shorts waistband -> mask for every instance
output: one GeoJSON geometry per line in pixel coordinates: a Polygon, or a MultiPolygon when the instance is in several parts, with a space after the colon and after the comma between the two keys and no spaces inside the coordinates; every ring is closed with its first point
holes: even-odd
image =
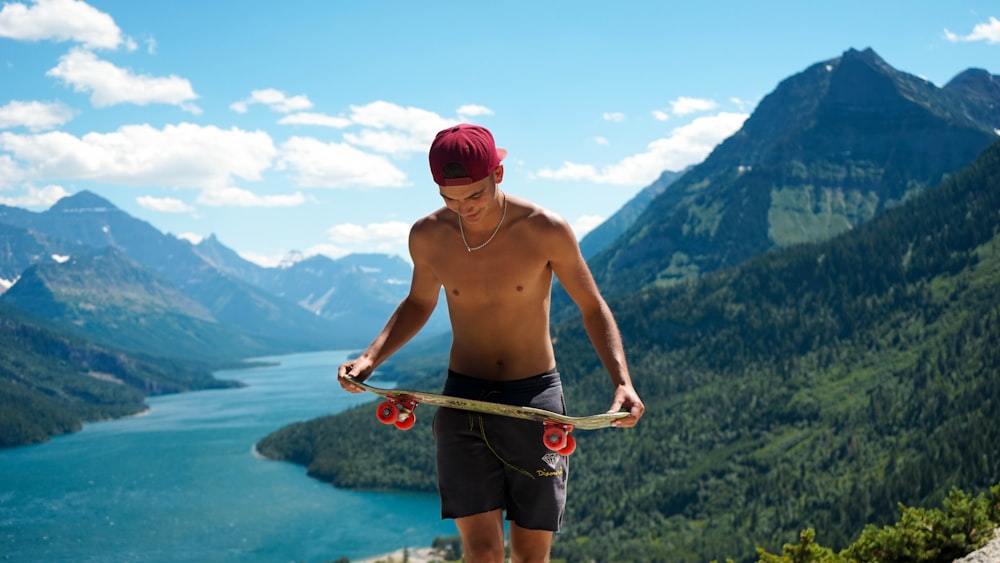
{"type": "Polygon", "coordinates": [[[474,387],[480,389],[505,392],[520,392],[546,388],[556,385],[561,385],[561,378],[558,369],[554,368],[537,375],[526,378],[514,380],[490,380],[474,377],[459,373],[449,369],[446,386],[474,387]]]}

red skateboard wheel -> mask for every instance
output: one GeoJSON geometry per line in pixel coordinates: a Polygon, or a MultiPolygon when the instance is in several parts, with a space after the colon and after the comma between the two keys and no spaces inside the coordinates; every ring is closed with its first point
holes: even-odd
{"type": "Polygon", "coordinates": [[[576,448],[576,444],[575,440],[572,435],[567,434],[566,439],[566,443],[565,447],[557,451],[561,456],[569,456],[574,452],[576,448]]]}
{"type": "Polygon", "coordinates": [[[386,425],[393,424],[396,422],[398,415],[398,408],[392,402],[386,401],[377,407],[377,417],[379,421],[386,425]]]}
{"type": "Polygon", "coordinates": [[[543,440],[546,446],[551,450],[559,452],[561,450],[566,447],[567,440],[568,436],[566,431],[559,426],[547,424],[543,434],[543,440]]]}
{"type": "Polygon", "coordinates": [[[396,420],[395,423],[396,428],[400,430],[408,430],[412,428],[415,424],[416,417],[414,413],[410,412],[406,418],[396,420]]]}

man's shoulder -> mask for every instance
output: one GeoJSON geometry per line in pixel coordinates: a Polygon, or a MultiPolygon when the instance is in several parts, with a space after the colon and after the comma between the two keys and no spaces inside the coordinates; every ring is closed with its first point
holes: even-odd
{"type": "Polygon", "coordinates": [[[512,198],[512,203],[515,203],[517,210],[517,215],[526,225],[529,229],[544,231],[561,231],[568,227],[568,222],[559,214],[536,203],[520,198],[512,198]]]}
{"type": "Polygon", "coordinates": [[[530,239],[534,247],[541,250],[552,259],[558,256],[570,256],[580,254],[577,239],[571,225],[559,214],[541,205],[518,198],[517,202],[518,216],[516,223],[521,237],[526,237],[530,239]]]}
{"type": "Polygon", "coordinates": [[[454,230],[455,226],[451,223],[454,221],[453,213],[443,207],[421,218],[414,222],[410,230],[411,236],[426,237],[434,236],[435,234],[443,232],[450,228],[454,230]]]}
{"type": "Polygon", "coordinates": [[[445,225],[451,217],[450,216],[451,212],[446,207],[442,207],[420,218],[414,222],[413,227],[415,229],[425,229],[445,225]]]}

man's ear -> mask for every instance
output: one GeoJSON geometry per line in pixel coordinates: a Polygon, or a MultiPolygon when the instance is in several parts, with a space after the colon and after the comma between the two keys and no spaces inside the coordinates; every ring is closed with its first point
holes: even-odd
{"type": "Polygon", "coordinates": [[[500,164],[494,171],[495,184],[499,184],[502,182],[504,170],[503,164],[500,164]]]}

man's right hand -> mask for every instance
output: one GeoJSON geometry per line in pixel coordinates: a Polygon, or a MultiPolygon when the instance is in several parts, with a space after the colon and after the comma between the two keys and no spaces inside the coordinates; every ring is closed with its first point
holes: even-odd
{"type": "Polygon", "coordinates": [[[370,376],[371,370],[371,366],[360,358],[354,360],[340,365],[338,369],[338,381],[343,389],[352,393],[361,393],[365,391],[363,388],[352,383],[352,380],[362,382],[370,376]]]}

